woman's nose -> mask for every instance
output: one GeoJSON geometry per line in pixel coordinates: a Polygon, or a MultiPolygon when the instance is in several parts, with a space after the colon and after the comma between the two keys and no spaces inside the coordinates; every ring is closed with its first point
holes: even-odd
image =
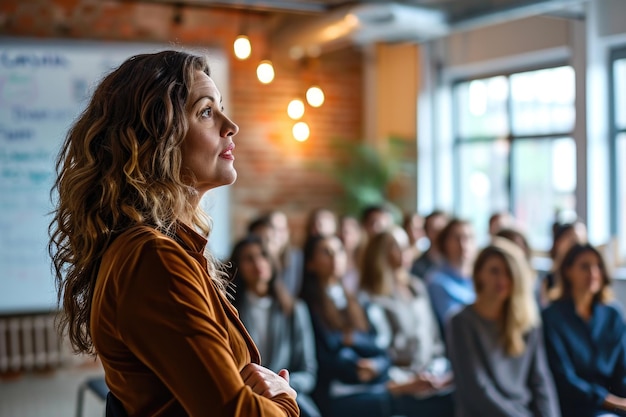
{"type": "Polygon", "coordinates": [[[224,122],[222,126],[222,130],[221,135],[223,137],[234,136],[238,133],[239,129],[238,125],[233,122],[232,120],[225,116],[224,118],[224,122]]]}

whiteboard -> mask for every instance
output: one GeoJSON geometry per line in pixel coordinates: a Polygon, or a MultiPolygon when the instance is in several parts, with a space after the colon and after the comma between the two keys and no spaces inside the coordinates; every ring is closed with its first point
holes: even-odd
{"type": "MultiPolygon", "coordinates": [[[[49,311],[56,309],[56,295],[51,262],[47,252],[48,228],[51,217],[50,190],[54,180],[54,162],[69,126],[84,108],[94,87],[103,76],[133,54],[176,48],[167,45],[62,41],[49,41],[0,38],[0,315],[49,311]]],[[[230,242],[229,187],[221,187],[206,196],[203,205],[214,219],[214,228],[208,246],[217,257],[223,258],[228,255],[230,242]]],[[[219,50],[210,49],[194,50],[209,55],[212,75],[226,102],[228,98],[227,60],[219,50]]]]}

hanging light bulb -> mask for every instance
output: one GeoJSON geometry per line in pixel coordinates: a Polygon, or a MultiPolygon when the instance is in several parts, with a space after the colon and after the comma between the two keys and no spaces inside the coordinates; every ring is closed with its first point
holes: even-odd
{"type": "Polygon", "coordinates": [[[252,48],[250,41],[248,37],[244,35],[238,35],[233,44],[235,56],[240,60],[244,60],[250,57],[252,48]]]}
{"type": "Polygon", "coordinates": [[[313,107],[319,107],[323,104],[325,99],[324,94],[321,88],[317,86],[311,86],[306,93],[306,98],[308,103],[313,107]]]}
{"type": "Polygon", "coordinates": [[[257,76],[260,82],[264,84],[270,84],[273,80],[275,75],[273,66],[271,61],[267,60],[263,60],[257,67],[257,76]]]}
{"type": "Polygon", "coordinates": [[[290,118],[294,120],[298,120],[299,119],[304,115],[305,109],[304,103],[299,99],[293,99],[289,104],[287,109],[287,113],[290,118]]]}
{"type": "Polygon", "coordinates": [[[295,140],[302,142],[306,141],[309,138],[310,132],[309,126],[304,122],[298,122],[293,126],[292,131],[292,133],[295,140]]]}

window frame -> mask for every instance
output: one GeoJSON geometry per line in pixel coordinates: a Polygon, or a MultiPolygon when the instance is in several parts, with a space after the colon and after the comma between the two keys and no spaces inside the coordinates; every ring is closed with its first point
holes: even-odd
{"type": "MultiPolygon", "coordinates": [[[[626,45],[621,45],[610,50],[608,57],[608,66],[607,64],[609,85],[608,91],[609,97],[609,129],[608,146],[610,158],[609,164],[610,210],[610,233],[616,240],[617,246],[621,241],[618,210],[619,212],[619,187],[617,175],[618,166],[617,143],[619,134],[626,134],[626,126],[621,128],[617,126],[616,113],[616,84],[614,66],[615,62],[626,58],[626,45]]],[[[616,264],[619,265],[626,263],[626,258],[621,257],[622,248],[618,247],[616,264]]]]}
{"type": "MultiPolygon", "coordinates": [[[[495,143],[499,140],[504,140],[508,144],[509,150],[507,157],[508,171],[505,183],[508,196],[508,210],[512,212],[516,202],[512,191],[513,185],[513,141],[526,140],[557,139],[567,137],[575,139],[575,125],[568,131],[553,132],[548,134],[522,135],[514,135],[512,126],[513,104],[512,95],[510,94],[511,76],[521,73],[564,67],[571,67],[576,77],[576,67],[567,60],[561,59],[543,62],[538,65],[521,66],[502,71],[489,71],[465,77],[457,77],[452,79],[450,83],[450,91],[452,98],[451,118],[452,122],[453,188],[453,210],[458,213],[461,201],[461,172],[460,147],[466,144],[485,143],[489,142],[495,143]],[[493,136],[475,136],[462,138],[460,132],[460,115],[458,110],[457,87],[461,84],[477,80],[482,80],[503,75],[507,81],[509,88],[506,105],[508,129],[508,134],[501,137],[493,136]]],[[[623,51],[626,58],[626,46],[623,51]]],[[[541,252],[543,250],[532,248],[541,252]]]]}

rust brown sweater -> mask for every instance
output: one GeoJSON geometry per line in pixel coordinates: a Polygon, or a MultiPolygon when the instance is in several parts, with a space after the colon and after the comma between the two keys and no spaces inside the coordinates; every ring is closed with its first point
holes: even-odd
{"type": "Polygon", "coordinates": [[[174,240],[148,227],[135,227],[119,236],[107,250],[102,260],[96,284],[91,312],[91,331],[94,345],[104,367],[107,385],[121,401],[130,416],[265,416],[296,417],[299,413],[295,400],[284,394],[268,399],[256,394],[244,384],[239,372],[250,362],[260,363],[259,352],[239,319],[236,311],[208,275],[203,252],[207,242],[205,238],[181,224],[174,240]]]}

